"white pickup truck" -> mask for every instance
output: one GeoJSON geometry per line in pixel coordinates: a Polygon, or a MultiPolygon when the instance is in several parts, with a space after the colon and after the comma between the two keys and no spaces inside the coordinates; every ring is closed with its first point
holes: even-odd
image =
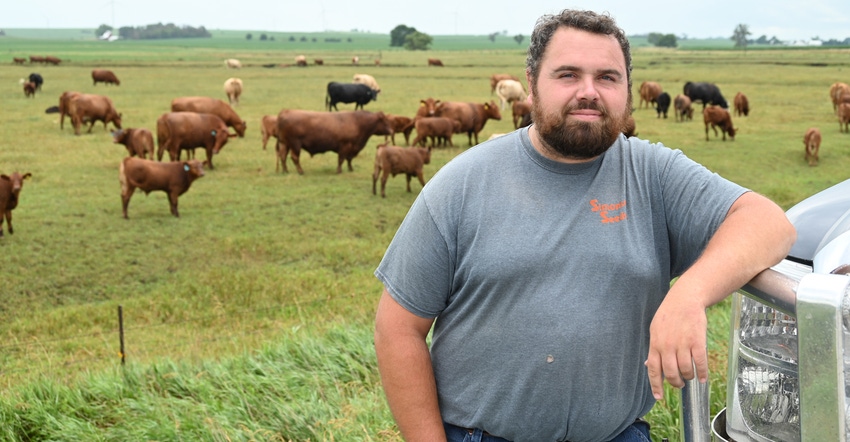
{"type": "Polygon", "coordinates": [[[850,311],[850,179],[810,197],[788,210],[787,215],[796,228],[798,237],[787,258],[777,265],[759,275],[733,295],[732,315],[728,365],[726,408],[711,420],[708,411],[707,386],[690,380],[682,393],[682,437],[686,442],[720,441],[749,442],[827,442],[850,441],[850,311]]]}

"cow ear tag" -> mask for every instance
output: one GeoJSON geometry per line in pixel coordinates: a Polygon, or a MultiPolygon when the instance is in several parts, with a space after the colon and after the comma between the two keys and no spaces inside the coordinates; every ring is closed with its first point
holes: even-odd
{"type": "Polygon", "coordinates": [[[212,130],[211,133],[212,136],[215,137],[217,132],[214,130],[212,130]]]}
{"type": "Polygon", "coordinates": [[[184,164],[183,169],[184,167],[184,170],[188,172],[190,169],[189,165],[188,164],[184,164]]]}

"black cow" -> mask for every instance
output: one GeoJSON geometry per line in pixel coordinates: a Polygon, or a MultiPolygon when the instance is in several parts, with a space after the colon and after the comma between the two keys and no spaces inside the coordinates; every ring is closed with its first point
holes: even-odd
{"type": "Polygon", "coordinates": [[[30,82],[35,84],[37,90],[41,91],[41,87],[44,81],[41,75],[37,73],[31,73],[29,76],[29,80],[30,82]]]}
{"type": "Polygon", "coordinates": [[[658,118],[661,118],[662,112],[664,117],[666,120],[669,107],[670,107],[671,99],[670,95],[666,92],[662,92],[656,99],[657,109],[658,118]]]}
{"type": "Polygon", "coordinates": [[[701,101],[704,109],[707,104],[711,104],[718,105],[724,109],[728,109],[728,104],[722,95],[718,87],[714,83],[698,82],[687,82],[684,86],[683,90],[684,94],[690,98],[692,102],[701,101]]]}
{"type": "Polygon", "coordinates": [[[364,105],[373,100],[377,100],[377,93],[367,85],[358,83],[344,83],[330,82],[327,86],[327,93],[325,103],[329,112],[331,109],[338,110],[337,103],[356,103],[355,110],[362,109],[364,105]]]}

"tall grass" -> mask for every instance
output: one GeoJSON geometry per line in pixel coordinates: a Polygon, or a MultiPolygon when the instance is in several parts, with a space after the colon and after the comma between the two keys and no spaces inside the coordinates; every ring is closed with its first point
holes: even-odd
{"type": "MultiPolygon", "coordinates": [[[[380,50],[382,65],[350,66],[351,51],[323,49],[308,54],[325,58],[327,65],[302,68],[262,68],[264,64],[288,64],[301,49],[287,49],[283,42],[241,42],[233,47],[173,42],[86,42],[0,38],[0,51],[9,57],[0,67],[0,172],[31,172],[14,215],[15,234],[0,239],[0,426],[5,440],[180,440],[392,440],[397,437],[379,390],[370,332],[380,285],[371,274],[419,189],[408,195],[399,176],[388,183],[386,199],[371,195],[372,156],[382,137],[374,137],[354,161],[354,171],[337,175],[335,154],[302,155],[303,175],[276,172],[273,149],[262,151],[258,126],[261,117],[288,108],[322,110],[327,81],[349,81],[354,73],[374,74],[384,91],[367,109],[412,116],[422,98],[482,102],[491,100],[488,77],[497,71],[523,75],[524,51],[517,49],[413,52],[380,50]],[[181,218],[171,217],[164,193],[135,194],[126,221],[121,216],[117,166],[126,153],[101,126],[75,137],[68,124],[60,131],[56,114],[43,113],[66,89],[110,95],[128,127],[155,128],[155,120],[177,96],[206,95],[223,98],[222,82],[232,75],[243,79],[246,89],[237,111],[248,123],[247,137],[231,139],[214,161],[216,166],[179,199],[181,218]],[[69,61],[59,66],[12,66],[11,57],[31,54],[56,55],[69,61]],[[17,80],[33,71],[41,72],[46,82],[35,98],[25,98],[17,80]],[[90,70],[111,67],[123,82],[120,87],[92,86],[90,70]],[[117,306],[124,310],[126,368],[120,369],[117,306]],[[243,70],[225,70],[223,60],[232,56],[243,59],[243,70]],[[442,57],[446,68],[426,68],[425,57],[442,57]],[[257,372],[243,368],[256,365],[265,375],[257,387],[257,372]],[[338,370],[358,375],[342,378],[338,370]]],[[[635,109],[638,136],[679,148],[714,171],[770,197],[785,208],[848,177],[850,135],[839,133],[827,92],[831,82],[850,81],[846,50],[696,51],[641,49],[635,50],[634,92],[643,80],[657,81],[673,97],[686,81],[716,81],[730,102],[737,90],[748,94],[753,111],[749,117],[732,117],[740,131],[735,141],[706,140],[701,118],[683,123],[657,118],[654,110],[635,109]],[[802,135],[808,126],[819,126],[824,134],[820,166],[808,167],[803,158],[802,135]]],[[[723,406],[729,305],[726,301],[708,311],[713,413],[723,406]]],[[[650,413],[654,438],[677,439],[676,392],[668,390],[668,398],[650,413]]],[[[456,148],[435,150],[426,178],[467,147],[466,136],[455,136],[456,148]]],[[[513,130],[508,110],[501,121],[489,121],[479,138],[513,130]]]]}

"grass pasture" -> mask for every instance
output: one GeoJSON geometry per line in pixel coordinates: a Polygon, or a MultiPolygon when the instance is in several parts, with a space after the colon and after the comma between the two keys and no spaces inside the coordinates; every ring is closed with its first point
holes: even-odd
{"type": "MultiPolygon", "coordinates": [[[[288,108],[322,110],[328,81],[349,81],[354,73],[373,74],[384,92],[365,109],[412,116],[421,98],[433,97],[448,101],[490,101],[488,76],[497,72],[523,73],[524,51],[516,48],[439,50],[413,53],[370,46],[360,50],[361,67],[350,66],[351,50],[288,48],[278,36],[274,42],[227,41],[98,42],[0,38],[0,172],[31,172],[14,215],[15,233],[0,240],[0,440],[399,440],[380,391],[370,332],[380,285],[371,274],[420,187],[406,194],[402,176],[388,181],[386,200],[371,194],[372,160],[379,137],[374,137],[353,163],[355,171],[336,175],[336,155],[301,156],[304,175],[276,172],[273,148],[261,150],[260,117],[288,108]],[[231,139],[214,161],[215,167],[180,198],[180,218],[171,217],[164,193],[134,194],[127,220],[122,219],[117,167],[126,152],[98,123],[90,134],[74,135],[67,120],[60,131],[57,114],[44,114],[64,90],[107,94],[123,114],[124,126],[155,128],[155,120],[177,96],[206,95],[225,99],[221,84],[230,76],[240,76],[246,88],[236,112],[249,123],[246,137],[231,139]],[[15,66],[10,59],[31,54],[55,55],[70,61],[59,66],[15,66]],[[36,70],[46,82],[35,98],[25,98],[17,81],[36,70]],[[263,64],[289,64],[298,53],[326,59],[326,66],[262,68],[263,64]],[[92,68],[112,68],[121,80],[121,86],[91,85],[92,68]],[[127,367],[120,367],[117,307],[123,310],[127,367]],[[243,61],[242,70],[226,70],[222,61],[233,56],[243,61]],[[446,68],[426,68],[426,57],[441,57],[446,68]],[[381,67],[370,64],[380,55],[381,67]]],[[[717,82],[730,104],[737,90],[749,95],[751,116],[732,118],[740,132],[734,141],[707,140],[699,112],[690,123],[656,118],[655,110],[635,109],[638,136],[678,148],[713,171],[771,197],[784,208],[850,176],[850,134],[841,134],[828,97],[828,87],[835,81],[850,82],[850,50],[689,51],[635,48],[633,77],[635,98],[641,81],[657,81],[673,97],[687,80],[717,82]],[[806,166],[801,137],[809,126],[818,126],[824,134],[819,167],[806,166]]],[[[723,406],[729,307],[726,302],[709,310],[713,413],[723,406]]],[[[650,413],[654,439],[677,439],[676,392],[668,390],[669,398],[650,413]]],[[[454,136],[455,148],[436,149],[426,179],[468,146],[466,136],[454,136]]],[[[500,121],[489,121],[479,138],[513,129],[508,110],[500,121]]]]}

